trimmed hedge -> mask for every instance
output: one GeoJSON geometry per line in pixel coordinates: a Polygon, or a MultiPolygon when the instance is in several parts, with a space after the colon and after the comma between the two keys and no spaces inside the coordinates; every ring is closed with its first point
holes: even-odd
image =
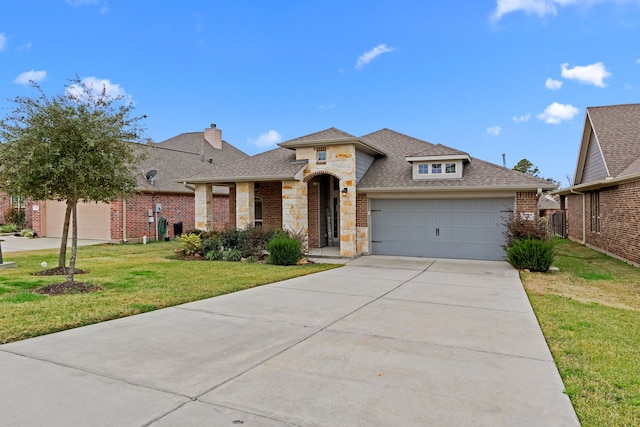
{"type": "Polygon", "coordinates": [[[544,272],[548,271],[554,261],[555,255],[554,245],[552,241],[535,239],[530,237],[529,238],[516,240],[507,250],[507,261],[517,269],[527,269],[533,272],[544,272]]]}

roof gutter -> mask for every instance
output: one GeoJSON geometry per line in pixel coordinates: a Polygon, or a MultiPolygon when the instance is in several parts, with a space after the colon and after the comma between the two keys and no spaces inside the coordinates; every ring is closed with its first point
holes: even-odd
{"type": "Polygon", "coordinates": [[[358,193],[411,193],[428,191],[429,192],[450,192],[473,191],[535,191],[541,194],[543,189],[552,189],[556,186],[546,187],[532,187],[510,186],[497,185],[495,186],[462,186],[440,187],[403,187],[399,188],[379,187],[358,187],[357,190],[358,193]]]}
{"type": "Polygon", "coordinates": [[[610,177],[589,183],[576,185],[571,187],[554,191],[552,194],[566,195],[571,193],[577,194],[581,194],[579,192],[584,191],[592,190],[616,184],[620,184],[638,179],[640,179],[640,172],[635,173],[621,177],[614,178],[610,178],[610,177]],[[574,190],[579,191],[576,193],[574,191],[574,190]]]}

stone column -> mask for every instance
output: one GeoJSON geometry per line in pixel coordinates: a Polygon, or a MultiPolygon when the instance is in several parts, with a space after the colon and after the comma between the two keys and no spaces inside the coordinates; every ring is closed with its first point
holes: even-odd
{"type": "Polygon", "coordinates": [[[213,197],[212,188],[212,184],[208,183],[197,183],[195,186],[195,229],[209,231],[213,228],[213,207],[212,203],[213,197]]]}
{"type": "Polygon", "coordinates": [[[282,225],[283,229],[298,233],[308,234],[308,197],[307,199],[308,190],[307,183],[303,181],[292,181],[282,181],[282,225]]]}
{"type": "Polygon", "coordinates": [[[239,230],[248,226],[253,226],[255,221],[254,197],[254,182],[238,182],[236,185],[236,226],[239,230]]]}
{"type": "Polygon", "coordinates": [[[341,190],[347,188],[346,196],[341,193],[340,206],[340,255],[344,257],[353,257],[357,255],[356,222],[356,190],[355,181],[351,179],[341,180],[341,190]]]}

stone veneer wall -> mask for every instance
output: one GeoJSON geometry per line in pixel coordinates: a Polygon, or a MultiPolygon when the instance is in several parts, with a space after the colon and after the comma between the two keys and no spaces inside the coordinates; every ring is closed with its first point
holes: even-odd
{"type": "MultiPolygon", "coordinates": [[[[340,196],[340,256],[351,257],[357,255],[356,210],[356,154],[355,145],[351,144],[326,146],[326,162],[318,164],[315,147],[296,148],[296,160],[308,160],[307,166],[304,171],[304,177],[326,173],[339,177],[340,181],[340,189],[347,188],[347,196],[340,196]]],[[[304,204],[305,225],[307,230],[309,225],[308,211],[309,207],[306,198],[304,204]]],[[[286,207],[282,206],[286,217],[286,207]]],[[[305,192],[308,184],[304,182],[305,192]]],[[[284,184],[283,186],[283,197],[284,195],[284,184]]]]}
{"type": "Polygon", "coordinates": [[[254,182],[240,182],[236,184],[236,216],[236,227],[240,228],[244,228],[248,226],[253,226],[255,221],[255,207],[254,200],[255,196],[254,189],[254,182]]]}
{"type": "Polygon", "coordinates": [[[307,183],[303,181],[291,181],[282,181],[282,223],[283,229],[298,233],[308,234],[308,224],[307,183]]]}

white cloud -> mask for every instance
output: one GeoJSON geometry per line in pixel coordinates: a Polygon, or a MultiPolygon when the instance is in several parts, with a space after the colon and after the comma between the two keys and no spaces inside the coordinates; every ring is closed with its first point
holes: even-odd
{"type": "Polygon", "coordinates": [[[396,49],[390,48],[385,44],[381,44],[368,51],[361,55],[358,59],[355,68],[359,70],[363,68],[363,66],[369,63],[374,59],[383,53],[387,53],[392,52],[396,49]]]}
{"type": "Polygon", "coordinates": [[[579,110],[575,107],[569,104],[562,104],[555,102],[546,107],[545,111],[537,115],[538,119],[543,121],[548,124],[559,124],[563,121],[571,120],[578,114],[579,110]]]}
{"type": "Polygon", "coordinates": [[[515,116],[513,117],[513,121],[517,123],[522,122],[527,122],[530,120],[531,116],[531,115],[529,112],[528,114],[519,116],[515,116]]]}
{"type": "MultiPolygon", "coordinates": [[[[120,96],[124,97],[128,97],[124,89],[118,84],[111,83],[109,79],[101,79],[94,77],[86,77],[81,80],[82,85],[83,84],[93,91],[94,95],[101,93],[104,87],[106,95],[110,98],[115,98],[120,96]]],[[[74,94],[79,95],[83,92],[77,84],[68,86],[67,90],[67,94],[74,94]]]]}
{"type": "Polygon", "coordinates": [[[268,132],[260,134],[259,138],[253,139],[249,138],[248,142],[253,145],[263,148],[273,146],[281,142],[282,141],[282,137],[277,131],[273,130],[269,130],[268,132]]]}
{"type": "Polygon", "coordinates": [[[569,64],[567,63],[561,64],[562,73],[561,74],[563,78],[577,80],[581,83],[590,84],[600,87],[605,87],[606,85],[603,80],[612,75],[605,67],[601,61],[593,64],[585,66],[576,66],[572,68],[568,68],[569,64]]]}
{"type": "Polygon", "coordinates": [[[557,15],[558,11],[558,6],[562,7],[572,5],[578,6],[583,8],[587,8],[596,4],[611,1],[617,3],[633,2],[638,0],[496,0],[496,8],[489,18],[493,22],[497,22],[505,15],[515,12],[523,12],[527,14],[534,14],[543,17],[547,15],[557,15]]]}
{"type": "Polygon", "coordinates": [[[15,78],[13,82],[17,84],[24,85],[29,85],[30,81],[39,82],[45,79],[47,75],[47,71],[36,71],[32,70],[30,71],[24,72],[19,75],[15,78]]]}
{"type": "Polygon", "coordinates": [[[7,39],[5,34],[4,33],[0,33],[0,51],[2,51],[6,48],[7,44],[7,39]]]}
{"type": "Polygon", "coordinates": [[[563,83],[562,81],[551,79],[553,78],[547,78],[546,82],[545,83],[545,87],[550,90],[558,90],[562,87],[563,83]]]}
{"type": "Polygon", "coordinates": [[[499,126],[494,126],[486,129],[487,134],[494,137],[500,135],[501,131],[501,127],[499,126]]]}

